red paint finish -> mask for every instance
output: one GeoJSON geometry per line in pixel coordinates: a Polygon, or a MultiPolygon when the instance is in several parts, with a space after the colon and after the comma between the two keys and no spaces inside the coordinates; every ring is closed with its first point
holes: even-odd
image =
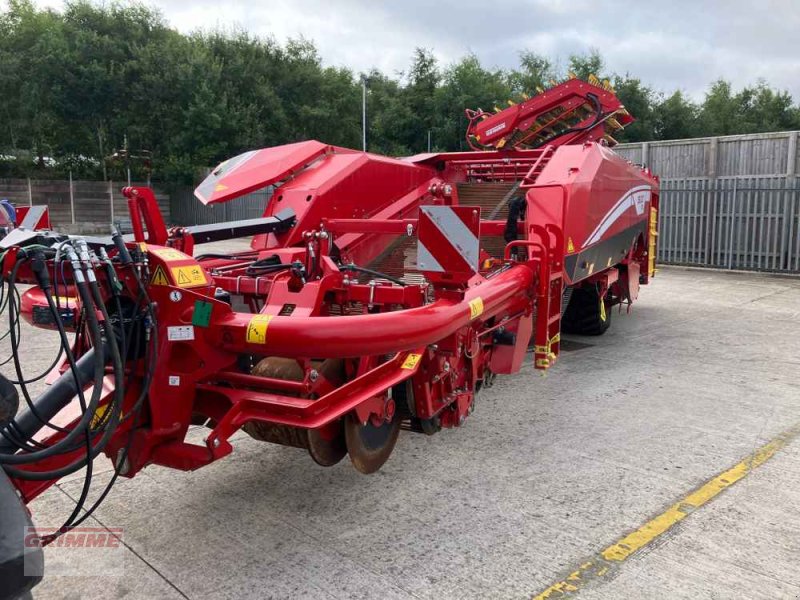
{"type": "MultiPolygon", "coordinates": [[[[648,281],[649,211],[657,207],[658,180],[646,170],[626,162],[602,142],[610,117],[559,137],[550,145],[531,149],[531,132],[557,108],[588,121],[591,113],[578,111],[594,96],[602,109],[621,123],[631,121],[611,91],[575,81],[493,116],[475,117],[469,132],[486,148],[473,152],[441,153],[394,159],[309,141],[246,153],[218,166],[196,192],[204,203],[222,202],[269,185],[276,186],[264,209],[265,217],[291,208],[297,219],[292,229],[254,237],[251,252],[236,256],[195,259],[180,253],[193,251],[179,230],[167,231],[150,189],[126,188],[135,236],[145,242],[146,260],[138,264],[158,313],[159,355],[142,421],[129,439],[129,421],[115,433],[105,452],[112,457],[132,439],[127,477],[151,463],[192,470],[230,453],[230,436],[252,420],[288,428],[323,430],[330,441],[344,418],[381,424],[397,411],[423,431],[459,426],[470,413],[475,393],[496,375],[520,371],[533,345],[533,367],[547,370],[559,356],[561,304],[566,286],[588,284],[609,293],[615,303],[635,300],[639,283],[648,281]],[[420,209],[424,206],[451,207],[467,230],[480,237],[509,235],[504,258],[487,259],[466,269],[463,254],[455,256],[456,231],[434,230],[420,209]],[[515,193],[525,206],[518,222],[500,220],[460,202],[458,184],[520,183],[515,193]],[[423,279],[412,251],[419,239],[430,246],[445,271],[423,279]],[[364,273],[390,251],[402,256],[401,274],[364,273]],[[209,433],[201,446],[185,442],[190,422],[210,419],[209,433]],[[247,368],[265,359],[278,360],[283,370],[261,377],[247,368]],[[199,284],[182,285],[177,269],[202,270],[199,284]],[[195,312],[201,305],[211,316],[197,321],[195,312]]],[[[126,391],[125,409],[133,406],[145,375],[145,358],[135,358],[128,364],[132,384],[126,391]]],[[[138,291],[129,270],[114,263],[126,297],[135,299],[138,291]]],[[[43,306],[44,297],[34,289],[23,296],[26,319],[43,306]]],[[[48,486],[20,483],[28,500],[48,486]]],[[[8,275],[17,252],[13,249],[5,254],[3,272],[8,275]]],[[[22,267],[19,280],[32,280],[22,267]]]]}

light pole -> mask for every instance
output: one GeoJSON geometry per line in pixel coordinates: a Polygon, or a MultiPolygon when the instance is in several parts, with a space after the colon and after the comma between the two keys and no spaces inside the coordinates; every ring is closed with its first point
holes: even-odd
{"type": "Polygon", "coordinates": [[[363,75],[361,76],[362,88],[362,143],[363,151],[366,152],[367,148],[367,122],[366,103],[367,81],[367,77],[363,75]]]}

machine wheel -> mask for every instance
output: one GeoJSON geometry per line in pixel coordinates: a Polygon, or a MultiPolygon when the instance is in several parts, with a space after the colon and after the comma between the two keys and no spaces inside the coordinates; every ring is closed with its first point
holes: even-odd
{"type": "Polygon", "coordinates": [[[380,469],[388,459],[395,446],[400,431],[401,419],[397,411],[396,411],[391,421],[376,426],[369,420],[365,425],[360,423],[353,414],[347,416],[344,423],[346,445],[352,463],[357,470],[364,474],[373,473],[380,469]]]}
{"type": "Polygon", "coordinates": [[[583,335],[602,335],[610,326],[612,312],[609,308],[605,299],[601,299],[594,288],[574,288],[562,320],[562,332],[583,335]]]}

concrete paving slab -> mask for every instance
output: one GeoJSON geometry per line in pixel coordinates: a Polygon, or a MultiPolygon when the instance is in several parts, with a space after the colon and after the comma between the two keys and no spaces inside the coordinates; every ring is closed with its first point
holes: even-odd
{"type": "MultiPolygon", "coordinates": [[[[427,437],[404,432],[391,459],[379,473],[368,477],[357,474],[346,460],[331,469],[319,468],[300,450],[271,446],[238,434],[233,455],[197,472],[183,473],[152,466],[132,481],[122,480],[96,515],[101,524],[123,527],[134,562],[113,594],[153,592],[151,597],[167,597],[177,589],[187,598],[530,598],[584,560],[633,530],[800,419],[800,279],[663,268],[653,286],[645,287],[631,314],[614,314],[611,331],[599,338],[570,337],[560,362],[543,378],[528,365],[518,375],[502,378],[479,396],[476,412],[462,429],[427,437]]],[[[800,460],[800,443],[794,443],[747,478],[693,514],[663,538],[578,594],[590,598],[795,597],[800,583],[788,570],[800,536],[792,516],[800,502],[800,480],[792,474],[800,460]]],[[[66,515],[81,483],[73,477],[32,504],[37,522],[66,515]]],[[[106,584],[80,580],[41,587],[47,598],[93,595],[106,584]]],[[[194,427],[189,437],[200,443],[206,431],[194,427]]]]}

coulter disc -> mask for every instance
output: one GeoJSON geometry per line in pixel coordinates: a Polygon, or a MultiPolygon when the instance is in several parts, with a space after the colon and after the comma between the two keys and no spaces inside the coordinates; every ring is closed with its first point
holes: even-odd
{"type": "Polygon", "coordinates": [[[379,426],[375,426],[370,420],[363,426],[352,414],[346,417],[344,426],[347,449],[352,463],[359,472],[366,474],[374,473],[386,462],[394,448],[400,431],[401,419],[396,411],[391,421],[383,423],[379,426]]]}

